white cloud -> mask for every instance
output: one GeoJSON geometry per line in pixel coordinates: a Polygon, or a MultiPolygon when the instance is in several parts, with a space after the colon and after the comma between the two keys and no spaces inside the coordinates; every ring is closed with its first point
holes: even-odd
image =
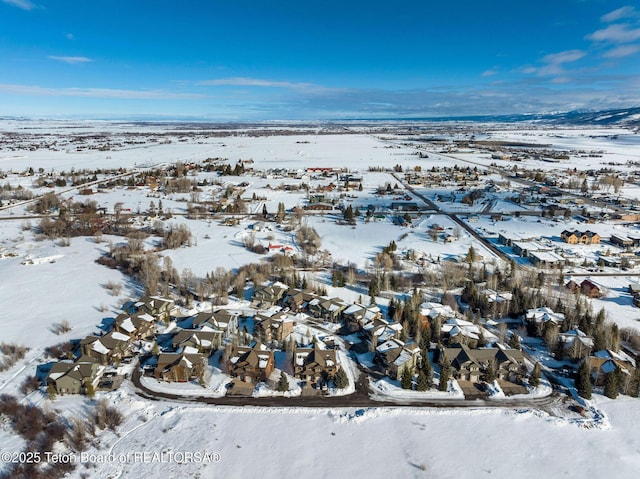
{"type": "Polygon", "coordinates": [[[634,28],[627,24],[611,24],[607,28],[599,30],[587,36],[587,38],[593,41],[600,42],[623,43],[628,43],[640,39],[640,28],[634,28]]]}
{"type": "Polygon", "coordinates": [[[325,86],[304,82],[278,81],[264,79],[243,77],[230,77],[226,78],[200,81],[195,84],[205,86],[240,86],[253,87],[276,88],[280,88],[298,91],[308,93],[339,92],[345,91],[345,89],[324,87],[325,86]]]}
{"type": "Polygon", "coordinates": [[[199,82],[200,85],[221,86],[255,86],[264,87],[287,88],[304,88],[312,85],[308,83],[300,83],[284,81],[276,81],[261,79],[241,77],[230,77],[226,78],[211,80],[207,80],[199,82]]]}
{"type": "Polygon", "coordinates": [[[112,98],[123,99],[195,99],[206,98],[206,95],[186,93],[177,93],[158,90],[133,90],[117,89],[95,88],[53,88],[34,85],[0,84],[0,92],[5,92],[14,94],[31,96],[72,97],[112,98]]]}
{"type": "Polygon", "coordinates": [[[63,56],[48,56],[48,58],[54,60],[59,61],[70,64],[74,64],[92,62],[93,60],[89,58],[85,57],[63,56]]]}
{"type": "Polygon", "coordinates": [[[640,18],[640,13],[635,11],[635,8],[631,6],[624,6],[608,13],[602,16],[601,19],[604,22],[609,23],[617,21],[622,19],[635,18],[640,18]]]}
{"type": "Polygon", "coordinates": [[[498,74],[498,71],[495,69],[491,69],[487,70],[482,73],[482,77],[489,77],[498,74]]]}
{"type": "Polygon", "coordinates": [[[65,37],[69,40],[74,40],[75,38],[74,34],[72,33],[69,33],[65,34],[65,37]]]}
{"type": "Polygon", "coordinates": [[[1,0],[5,3],[19,8],[27,11],[35,9],[37,7],[34,3],[29,0],[1,0]]]}
{"type": "Polygon", "coordinates": [[[581,50],[573,49],[574,50],[569,50],[547,55],[543,57],[542,61],[549,64],[553,64],[558,65],[566,63],[574,62],[581,59],[586,56],[585,52],[581,50]]]}
{"type": "Polygon", "coordinates": [[[524,74],[535,74],[538,76],[554,76],[561,77],[556,80],[560,80],[566,78],[567,72],[564,66],[565,64],[575,62],[585,57],[588,54],[582,50],[574,49],[546,55],[540,61],[544,64],[539,67],[527,67],[521,70],[524,74]]]}
{"type": "Polygon", "coordinates": [[[609,50],[602,55],[607,58],[620,58],[632,55],[640,51],[640,45],[622,45],[609,50]]]}

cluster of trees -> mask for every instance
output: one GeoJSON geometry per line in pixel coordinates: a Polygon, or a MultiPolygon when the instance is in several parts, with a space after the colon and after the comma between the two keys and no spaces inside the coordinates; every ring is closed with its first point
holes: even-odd
{"type": "Polygon", "coordinates": [[[53,412],[43,410],[32,404],[24,405],[20,403],[18,399],[13,396],[2,394],[0,398],[0,418],[5,419],[12,428],[14,432],[21,436],[26,442],[23,451],[33,454],[39,454],[41,458],[41,463],[26,461],[6,464],[4,469],[0,473],[0,479],[15,479],[19,478],[32,479],[54,479],[59,478],[74,470],[75,464],[62,462],[52,463],[46,463],[46,453],[53,453],[62,442],[67,442],[68,429],[62,418],[53,412]]]}
{"type": "Polygon", "coordinates": [[[2,201],[13,200],[21,201],[25,200],[29,200],[33,198],[33,194],[30,190],[26,189],[20,185],[13,187],[10,183],[6,183],[0,186],[0,206],[2,206],[2,201]]]}
{"type": "Polygon", "coordinates": [[[29,350],[26,346],[19,345],[14,343],[6,343],[2,342],[0,345],[0,372],[7,370],[12,367],[15,363],[24,358],[24,357],[29,350]]]}
{"type": "MultiPolygon", "coordinates": [[[[417,377],[415,381],[415,391],[426,391],[432,388],[433,380],[433,369],[428,354],[428,349],[422,351],[422,355],[416,369],[417,377]]],[[[400,384],[403,389],[413,389],[414,383],[414,375],[410,368],[404,368],[400,378],[400,384]]]]}
{"type": "Polygon", "coordinates": [[[182,246],[191,246],[192,233],[185,224],[179,224],[177,225],[172,225],[163,233],[162,246],[163,248],[172,249],[176,249],[182,246]]]}

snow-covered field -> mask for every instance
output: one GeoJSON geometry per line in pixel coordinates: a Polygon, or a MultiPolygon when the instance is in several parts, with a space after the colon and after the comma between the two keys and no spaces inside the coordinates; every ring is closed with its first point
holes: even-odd
{"type": "MultiPolygon", "coordinates": [[[[637,433],[640,401],[623,396],[613,402],[596,394],[594,404],[607,415],[605,426],[589,429],[533,410],[405,408],[339,409],[282,409],[217,407],[141,399],[127,382],[119,392],[99,394],[125,413],[125,421],[116,434],[104,431],[90,451],[101,455],[114,454],[206,451],[220,454],[206,464],[185,461],[153,462],[147,457],[134,462],[81,465],[70,477],[114,478],[205,477],[321,478],[326,477],[419,477],[436,478],[481,477],[515,478],[603,476],[635,478],[640,467],[640,437],[637,433]]],[[[20,343],[31,348],[26,357],[0,376],[0,393],[18,394],[22,379],[33,374],[46,346],[90,334],[127,299],[140,295],[138,287],[119,272],[94,263],[109,246],[89,238],[72,238],[68,247],[49,240],[38,241],[22,220],[0,220],[0,341],[20,343]],[[73,330],[57,336],[51,325],[68,320],[73,330]],[[123,283],[122,294],[113,297],[104,286],[108,282],[123,283]]],[[[430,152],[430,159],[417,158],[414,147],[383,141],[365,134],[206,138],[109,151],[0,151],[0,170],[105,168],[128,167],[219,157],[255,160],[254,168],[303,168],[309,166],[333,166],[366,171],[368,166],[467,166],[466,160],[486,165],[493,161],[484,154],[469,154],[460,160],[430,152]]],[[[356,228],[337,224],[334,217],[308,217],[335,261],[353,262],[363,269],[388,242],[395,240],[400,251],[414,249],[433,259],[464,255],[474,240],[464,231],[453,243],[433,242],[425,230],[434,222],[453,232],[452,220],[435,214],[405,228],[385,220],[357,223],[356,228]]],[[[232,268],[261,259],[241,244],[250,224],[230,226],[175,217],[171,222],[186,222],[194,234],[197,245],[167,252],[180,272],[186,268],[201,276],[219,267],[232,268]]],[[[589,130],[507,130],[491,133],[505,140],[550,143],[560,148],[608,151],[603,158],[572,158],[568,164],[585,170],[607,161],[627,162],[638,148],[638,137],[625,130],[589,130]]],[[[594,310],[604,307],[612,320],[624,327],[639,327],[640,314],[624,289],[634,277],[596,278],[606,289],[606,296],[593,302],[594,310]]],[[[582,227],[576,223],[543,223],[523,218],[495,223],[483,218],[473,227],[497,233],[503,230],[557,237],[563,229],[582,227]]],[[[247,177],[250,192],[266,193],[270,213],[282,200],[289,209],[300,202],[303,196],[264,188],[278,185],[282,180],[247,177]]],[[[63,397],[50,401],[38,392],[23,400],[59,410],[63,415],[87,415],[88,398],[63,397]]],[[[108,207],[121,200],[127,208],[145,210],[151,199],[144,190],[112,190],[93,197],[108,207]]],[[[372,173],[365,177],[363,192],[353,192],[359,205],[378,201],[371,192],[391,179],[389,173],[372,173]]],[[[0,451],[19,451],[24,443],[0,421],[0,451]]],[[[276,230],[257,234],[264,241],[293,242],[291,234],[276,230]]],[[[220,374],[206,392],[212,399],[221,393],[225,382],[220,374]]],[[[518,167],[564,168],[568,165],[529,162],[518,167]]],[[[86,129],[127,130],[123,125],[91,124],[86,129]]],[[[379,393],[401,395],[394,384],[379,384],[379,393]]],[[[611,225],[588,226],[604,235],[619,228],[611,225]]],[[[354,302],[359,293],[327,288],[354,302]]],[[[179,212],[183,204],[168,198],[165,206],[179,212]]],[[[17,131],[21,124],[3,123],[0,131],[17,131]]],[[[150,380],[145,385],[168,392],[176,391],[150,380]]],[[[491,262],[493,253],[478,246],[477,251],[491,262]]],[[[203,395],[198,385],[183,394],[203,395]]],[[[48,125],[39,125],[45,133],[56,129],[48,125]]]]}

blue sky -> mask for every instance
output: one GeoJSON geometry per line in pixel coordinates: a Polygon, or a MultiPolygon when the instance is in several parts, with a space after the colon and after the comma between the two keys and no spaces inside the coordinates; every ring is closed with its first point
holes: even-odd
{"type": "Polygon", "coordinates": [[[417,117],[525,113],[588,108],[595,109],[640,106],[640,7],[627,0],[540,0],[536,2],[492,0],[407,1],[259,0],[145,0],[0,0],[0,114],[44,117],[143,118],[197,118],[219,120],[320,119],[417,117]]]}

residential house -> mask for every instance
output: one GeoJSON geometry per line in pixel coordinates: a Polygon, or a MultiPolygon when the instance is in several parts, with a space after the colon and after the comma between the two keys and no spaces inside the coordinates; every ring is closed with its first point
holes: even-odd
{"type": "Polygon", "coordinates": [[[441,334],[443,339],[449,344],[454,344],[459,343],[464,344],[472,348],[477,348],[482,334],[480,326],[468,321],[456,318],[450,318],[441,325],[441,334]]]}
{"type": "Polygon", "coordinates": [[[114,330],[138,340],[146,339],[153,335],[155,331],[155,318],[151,315],[143,311],[140,311],[131,315],[127,313],[122,313],[117,316],[114,321],[114,330]]]}
{"type": "Polygon", "coordinates": [[[57,394],[77,394],[86,393],[88,387],[92,387],[95,392],[97,388],[104,371],[104,366],[100,365],[95,359],[85,356],[83,356],[75,361],[61,361],[53,364],[46,377],[45,381],[47,386],[52,385],[57,394]]]}
{"type": "Polygon", "coordinates": [[[315,385],[321,382],[326,381],[335,377],[338,368],[337,351],[329,349],[324,349],[322,343],[316,341],[313,348],[296,348],[293,353],[294,365],[294,375],[304,381],[311,385],[315,385]]]}
{"type": "Polygon", "coordinates": [[[122,333],[114,330],[100,337],[94,336],[88,336],[80,342],[82,354],[98,360],[103,365],[118,361],[125,357],[130,353],[129,348],[133,339],[131,336],[122,333]]]}
{"type": "Polygon", "coordinates": [[[599,234],[588,230],[583,232],[575,230],[575,231],[564,230],[561,234],[561,238],[566,242],[570,244],[584,244],[588,245],[593,244],[600,244],[601,238],[599,234]]]}
{"type": "Polygon", "coordinates": [[[526,370],[522,350],[512,349],[491,348],[471,349],[464,344],[455,344],[448,348],[443,348],[442,357],[446,357],[454,370],[454,377],[466,381],[477,382],[485,380],[488,368],[494,368],[496,378],[518,383],[526,370]]]}
{"type": "Polygon", "coordinates": [[[334,298],[318,297],[309,302],[309,314],[317,318],[322,318],[329,321],[334,322],[340,321],[342,311],[347,308],[348,305],[340,298],[334,298]]]}
{"type": "Polygon", "coordinates": [[[290,289],[285,295],[283,301],[284,306],[289,307],[290,310],[294,312],[305,311],[308,309],[308,303],[318,297],[315,293],[298,289],[290,289]]]}
{"type": "Polygon", "coordinates": [[[634,359],[627,354],[621,351],[616,353],[610,350],[601,350],[593,354],[589,359],[589,364],[593,383],[597,386],[603,385],[605,380],[606,374],[613,372],[617,369],[622,373],[623,382],[629,381],[635,371],[636,363],[634,359]]]}
{"type": "Polygon", "coordinates": [[[382,314],[378,305],[365,305],[354,303],[342,312],[343,319],[346,329],[350,332],[362,331],[364,324],[369,323],[377,319],[382,319],[382,314]]]}
{"type": "Polygon", "coordinates": [[[192,327],[198,329],[208,328],[212,330],[218,330],[222,332],[224,338],[229,338],[238,331],[238,318],[240,314],[239,312],[225,309],[220,309],[213,312],[201,312],[192,318],[192,327]]]}
{"type": "Polygon", "coordinates": [[[205,355],[197,353],[159,353],[158,360],[154,373],[155,378],[171,382],[186,382],[195,379],[199,379],[203,376],[206,364],[206,359],[205,355]]]}
{"type": "Polygon", "coordinates": [[[397,322],[386,322],[384,319],[370,323],[374,326],[365,330],[369,337],[373,346],[374,347],[387,341],[394,338],[400,338],[402,334],[403,328],[402,324],[397,322]]]}
{"type": "Polygon", "coordinates": [[[571,279],[565,284],[565,288],[567,288],[570,292],[575,293],[576,293],[580,291],[580,285],[575,280],[571,279]]]}
{"type": "Polygon", "coordinates": [[[175,304],[173,300],[156,296],[143,296],[139,301],[134,304],[135,312],[139,311],[143,311],[154,317],[159,321],[168,322],[175,308],[175,304]]]}
{"type": "Polygon", "coordinates": [[[227,364],[229,374],[234,378],[238,378],[244,382],[251,383],[266,382],[272,372],[275,366],[273,351],[268,350],[262,344],[258,343],[254,347],[240,346],[230,347],[229,351],[227,355],[228,359],[227,364]]]}
{"type": "Polygon", "coordinates": [[[282,283],[277,282],[271,284],[259,286],[255,289],[253,298],[255,303],[262,305],[263,308],[277,304],[283,297],[289,288],[288,286],[282,283]]]}
{"type": "Polygon", "coordinates": [[[437,318],[443,321],[449,318],[455,317],[455,313],[451,307],[447,305],[443,305],[439,303],[431,302],[424,302],[420,305],[419,312],[419,318],[423,326],[427,324],[431,325],[433,321],[437,318]]]}
{"type": "Polygon", "coordinates": [[[592,281],[588,279],[584,279],[580,284],[580,292],[585,295],[592,298],[596,298],[602,296],[602,292],[601,288],[592,281]]]}
{"type": "Polygon", "coordinates": [[[526,310],[528,311],[525,314],[525,321],[529,323],[537,323],[542,326],[549,321],[559,327],[564,321],[565,317],[563,313],[555,313],[551,308],[545,307],[526,310]]]}
{"type": "Polygon", "coordinates": [[[378,345],[375,350],[374,362],[384,371],[384,373],[393,379],[399,379],[407,368],[412,374],[415,372],[421,356],[419,347],[416,343],[406,344],[398,339],[394,338],[378,345]]]}
{"type": "Polygon", "coordinates": [[[254,330],[256,336],[266,343],[270,343],[273,341],[283,344],[293,332],[296,323],[293,317],[286,312],[281,311],[271,315],[266,315],[263,313],[257,313],[254,318],[254,330]]]}
{"type": "Polygon", "coordinates": [[[593,339],[588,336],[582,331],[579,329],[573,329],[559,334],[558,338],[561,342],[563,346],[563,350],[565,355],[572,359],[581,359],[589,356],[593,348],[594,343],[593,339]]]}
{"type": "Polygon", "coordinates": [[[190,348],[189,351],[194,351],[209,356],[221,346],[223,333],[221,330],[216,330],[206,327],[200,330],[195,330],[183,329],[178,331],[172,338],[172,345],[174,349],[183,348],[181,349],[190,348]]]}

